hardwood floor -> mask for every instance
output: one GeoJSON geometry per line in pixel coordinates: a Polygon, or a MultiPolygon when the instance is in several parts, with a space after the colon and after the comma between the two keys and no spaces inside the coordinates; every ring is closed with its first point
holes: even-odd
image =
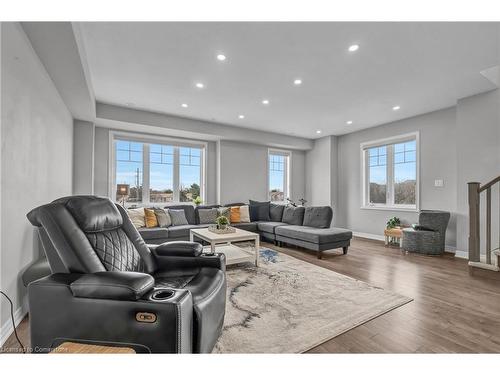
{"type": "MultiPolygon", "coordinates": [[[[279,248],[267,243],[261,244],[295,257],[389,290],[414,298],[414,301],[370,321],[320,345],[309,352],[314,353],[474,353],[478,352],[491,353],[500,353],[500,281],[469,275],[467,260],[455,258],[450,254],[440,257],[433,257],[405,254],[398,248],[386,248],[382,242],[357,238],[353,240],[348,254],[344,256],[341,249],[325,252],[322,260],[316,259],[316,253],[294,248],[279,248]]],[[[28,345],[28,319],[24,319],[19,328],[21,340],[28,345]]],[[[11,336],[4,347],[16,347],[15,337],[11,336]]]]}

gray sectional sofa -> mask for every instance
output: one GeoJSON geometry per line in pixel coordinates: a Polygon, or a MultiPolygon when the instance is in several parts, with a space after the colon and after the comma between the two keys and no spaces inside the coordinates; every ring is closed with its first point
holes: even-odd
{"type": "MultiPolygon", "coordinates": [[[[255,220],[248,223],[235,223],[231,226],[249,231],[259,233],[262,239],[269,242],[273,242],[278,245],[290,244],[316,251],[320,259],[324,250],[342,248],[346,255],[352,236],[352,232],[346,229],[330,227],[333,216],[332,208],[327,206],[315,207],[295,207],[279,205],[270,203],[269,213],[264,220],[255,220]]],[[[171,209],[184,210],[188,225],[172,226],[164,228],[143,228],[137,229],[147,244],[160,244],[166,242],[182,240],[188,240],[190,229],[210,226],[207,224],[200,224],[199,210],[222,207],[218,205],[203,206],[195,207],[191,205],[177,205],[165,207],[171,209]]],[[[232,203],[224,206],[232,206],[243,205],[243,203],[232,203]]]]}

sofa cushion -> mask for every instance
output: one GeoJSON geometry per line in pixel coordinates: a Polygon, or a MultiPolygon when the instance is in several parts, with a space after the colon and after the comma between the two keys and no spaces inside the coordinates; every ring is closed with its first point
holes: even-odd
{"type": "Polygon", "coordinates": [[[209,209],[216,208],[216,209],[220,207],[220,205],[200,205],[195,208],[195,216],[196,224],[199,224],[200,222],[199,211],[201,210],[205,210],[209,209]]]}
{"type": "Polygon", "coordinates": [[[234,207],[230,207],[230,222],[233,223],[239,223],[241,222],[240,217],[240,207],[243,207],[241,206],[232,206],[234,207]]]}
{"type": "Polygon", "coordinates": [[[302,225],[311,227],[320,228],[328,228],[330,227],[333,215],[333,209],[329,206],[317,206],[313,207],[305,207],[304,217],[302,225]]]}
{"type": "Polygon", "coordinates": [[[166,228],[156,227],[154,228],[142,228],[138,229],[139,233],[143,239],[146,243],[150,240],[161,239],[165,238],[165,239],[169,237],[168,229],[166,228]]]}
{"type": "Polygon", "coordinates": [[[167,206],[164,208],[175,210],[180,210],[180,209],[184,210],[186,218],[189,224],[193,225],[197,224],[196,220],[195,209],[193,205],[187,204],[183,204],[181,205],[177,205],[167,206]]]}
{"type": "Polygon", "coordinates": [[[284,210],[285,206],[284,204],[277,204],[271,203],[270,206],[270,220],[273,222],[281,222],[282,220],[284,210]]]}
{"type": "Polygon", "coordinates": [[[233,227],[248,231],[255,232],[257,231],[257,223],[255,222],[251,222],[249,223],[239,223],[231,224],[233,227]]]}
{"type": "Polygon", "coordinates": [[[185,214],[185,211],[181,209],[169,209],[169,213],[171,218],[172,224],[172,226],[180,226],[187,225],[189,224],[185,214]]]}
{"type": "Polygon", "coordinates": [[[157,227],[159,226],[156,215],[154,209],[144,208],[145,218],[145,223],[147,228],[152,228],[157,227]]]}
{"type": "Polygon", "coordinates": [[[205,227],[202,225],[193,225],[187,224],[189,225],[185,225],[173,226],[168,228],[169,236],[169,238],[188,238],[190,234],[190,229],[193,229],[205,227]]]}
{"type": "Polygon", "coordinates": [[[279,226],[283,226],[288,224],[281,222],[258,222],[257,225],[259,231],[265,232],[273,234],[275,233],[275,228],[279,226]]]}
{"type": "Polygon", "coordinates": [[[261,202],[250,200],[249,199],[250,220],[253,221],[270,221],[270,203],[269,201],[265,202],[261,202]]]}
{"type": "Polygon", "coordinates": [[[243,223],[248,223],[252,220],[250,220],[249,206],[248,205],[244,205],[239,207],[240,217],[240,222],[243,223]]]}
{"type": "Polygon", "coordinates": [[[352,239],[352,233],[350,230],[341,228],[319,228],[291,225],[283,226],[276,227],[275,232],[277,235],[302,240],[308,242],[319,244],[329,243],[348,240],[352,239]]]}
{"type": "Polygon", "coordinates": [[[138,208],[131,209],[127,209],[127,213],[132,223],[136,228],[140,228],[145,227],[145,214],[143,206],[138,208]]]}
{"type": "Polygon", "coordinates": [[[298,225],[298,226],[302,225],[303,221],[305,208],[303,207],[299,207],[287,206],[284,210],[282,219],[281,221],[288,224],[293,225],[298,225]]]}
{"type": "Polygon", "coordinates": [[[198,223],[201,224],[214,224],[217,218],[218,214],[218,209],[216,208],[209,208],[207,209],[197,209],[198,223]]]}
{"type": "Polygon", "coordinates": [[[154,208],[154,211],[158,222],[158,226],[164,228],[172,225],[170,215],[167,209],[158,208],[154,208]]]}

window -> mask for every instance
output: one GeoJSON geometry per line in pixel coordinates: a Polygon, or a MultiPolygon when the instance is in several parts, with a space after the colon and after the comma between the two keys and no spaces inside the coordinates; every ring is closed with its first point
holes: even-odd
{"type": "Polygon", "coordinates": [[[418,133],[372,142],[361,144],[364,183],[363,196],[363,207],[371,208],[409,209],[413,210],[418,209],[418,133]]]}
{"type": "Polygon", "coordinates": [[[150,157],[149,161],[150,169],[150,187],[149,189],[150,193],[149,197],[151,203],[170,202],[174,201],[174,147],[169,145],[151,144],[150,147],[150,157]]]}
{"type": "Polygon", "coordinates": [[[268,196],[271,201],[284,201],[288,198],[290,193],[289,188],[289,168],[290,152],[275,150],[269,150],[268,157],[268,196]]]}
{"type": "Polygon", "coordinates": [[[118,136],[113,138],[114,172],[111,193],[116,200],[122,202],[147,204],[152,203],[185,202],[190,202],[199,197],[204,198],[204,162],[205,146],[201,144],[185,145],[184,144],[151,142],[146,140],[121,138],[118,136]],[[129,194],[125,196],[116,196],[116,189],[119,184],[128,185],[129,194]]]}
{"type": "Polygon", "coordinates": [[[125,184],[129,186],[129,194],[126,198],[126,202],[142,202],[143,172],[143,144],[138,142],[124,141],[116,141],[116,182],[119,184],[125,184]]]}
{"type": "Polygon", "coordinates": [[[199,149],[187,147],[180,147],[179,177],[180,181],[180,202],[187,202],[191,201],[200,195],[201,173],[201,150],[199,149]]]}

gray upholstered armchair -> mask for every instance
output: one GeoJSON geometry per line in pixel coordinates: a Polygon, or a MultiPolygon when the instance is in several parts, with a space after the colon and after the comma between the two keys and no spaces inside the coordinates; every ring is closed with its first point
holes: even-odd
{"type": "Polygon", "coordinates": [[[419,214],[419,222],[411,228],[406,228],[403,230],[402,245],[402,249],[410,252],[414,252],[431,255],[439,255],[443,254],[445,246],[445,235],[450,216],[449,212],[433,210],[421,210],[419,214]]]}

